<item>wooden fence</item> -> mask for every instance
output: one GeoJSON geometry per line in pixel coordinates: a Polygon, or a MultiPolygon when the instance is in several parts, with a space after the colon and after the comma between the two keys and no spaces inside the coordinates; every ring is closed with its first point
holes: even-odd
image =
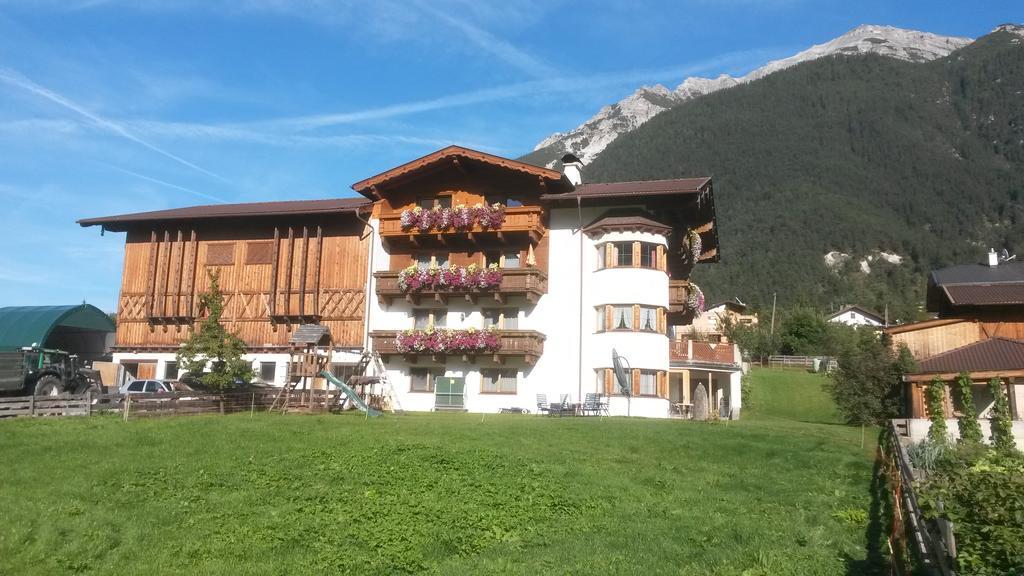
{"type": "Polygon", "coordinates": [[[956,548],[952,522],[942,519],[929,521],[924,518],[918,503],[917,495],[913,487],[914,473],[906,450],[902,443],[894,421],[890,421],[886,432],[887,440],[879,444],[879,454],[887,480],[892,506],[892,522],[889,540],[893,555],[892,566],[896,574],[903,575],[916,574],[911,565],[907,552],[913,555],[925,574],[932,576],[956,576],[955,567],[956,548]]]}
{"type": "MultiPolygon", "coordinates": [[[[282,389],[268,389],[256,391],[213,394],[194,392],[157,393],[153,394],[123,394],[39,396],[0,398],[0,418],[22,416],[86,416],[103,413],[119,413],[125,418],[173,415],[250,412],[267,411],[273,406],[282,389]]],[[[339,390],[297,390],[292,392],[289,402],[289,409],[316,412],[323,412],[339,408],[343,399],[339,390]]]]}
{"type": "Polygon", "coordinates": [[[820,370],[830,372],[837,368],[837,361],[833,358],[827,357],[805,356],[771,355],[768,359],[768,366],[774,368],[794,368],[810,370],[814,368],[814,362],[816,359],[820,361],[820,370]]]}

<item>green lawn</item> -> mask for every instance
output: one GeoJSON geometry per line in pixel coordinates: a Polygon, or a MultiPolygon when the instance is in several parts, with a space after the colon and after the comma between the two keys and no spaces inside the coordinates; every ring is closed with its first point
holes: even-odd
{"type": "Polygon", "coordinates": [[[817,376],[756,372],[751,383],[751,408],[743,421],[717,424],[631,419],[551,419],[529,416],[416,414],[368,420],[358,416],[202,416],[123,421],[116,418],[0,420],[0,574],[107,573],[290,574],[294,573],[587,574],[721,574],[752,575],[869,573],[865,548],[872,464],[870,447],[860,448],[860,430],[821,421],[830,413],[817,376]]]}

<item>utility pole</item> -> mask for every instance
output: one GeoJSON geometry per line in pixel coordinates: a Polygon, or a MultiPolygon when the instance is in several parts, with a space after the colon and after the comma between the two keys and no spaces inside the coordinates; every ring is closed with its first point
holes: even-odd
{"type": "Polygon", "coordinates": [[[771,320],[770,335],[774,334],[775,315],[776,307],[777,293],[773,291],[773,303],[771,320]]]}

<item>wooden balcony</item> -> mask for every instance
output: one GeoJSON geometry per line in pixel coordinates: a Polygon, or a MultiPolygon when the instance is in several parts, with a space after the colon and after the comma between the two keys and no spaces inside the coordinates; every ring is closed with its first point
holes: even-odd
{"type": "Polygon", "coordinates": [[[498,229],[484,229],[476,224],[469,230],[457,230],[453,228],[444,231],[433,229],[424,233],[417,228],[402,229],[400,210],[382,215],[380,221],[380,232],[382,240],[390,247],[399,246],[446,246],[452,244],[476,244],[481,242],[499,244],[517,241],[539,242],[545,231],[543,219],[544,209],[539,206],[506,207],[504,224],[498,229]]]}
{"type": "Polygon", "coordinates": [[[425,297],[446,304],[450,297],[463,298],[475,304],[480,297],[492,298],[499,303],[505,303],[510,296],[523,296],[531,303],[536,303],[542,295],[547,293],[547,275],[539,268],[523,268],[503,269],[501,284],[496,289],[472,290],[449,289],[441,290],[428,289],[411,292],[403,292],[399,286],[399,271],[383,271],[375,273],[376,283],[376,294],[385,304],[390,305],[393,300],[403,298],[413,304],[419,304],[420,300],[425,297]]]}
{"type": "Polygon", "coordinates": [[[691,311],[687,305],[687,301],[689,294],[689,289],[690,283],[686,280],[670,280],[669,285],[669,307],[668,312],[670,315],[681,316],[688,315],[691,311]]]}
{"type": "MultiPolygon", "coordinates": [[[[457,354],[464,361],[473,362],[479,357],[485,356],[500,364],[511,358],[523,358],[527,364],[535,364],[543,352],[545,336],[539,332],[531,330],[499,330],[501,343],[498,351],[481,355],[457,354]]],[[[402,353],[398,351],[397,344],[398,331],[373,331],[371,335],[374,349],[386,360],[388,356],[399,355],[403,356],[411,363],[415,363],[419,356],[429,355],[421,353],[402,353]]],[[[438,361],[443,361],[444,355],[437,355],[432,357],[438,361]]]]}

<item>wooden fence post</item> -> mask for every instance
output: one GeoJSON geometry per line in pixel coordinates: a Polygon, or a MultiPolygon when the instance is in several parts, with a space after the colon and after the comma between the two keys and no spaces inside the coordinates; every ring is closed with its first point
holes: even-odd
{"type": "Polygon", "coordinates": [[[30,398],[30,414],[31,416],[35,416],[35,395],[33,394],[30,398]]]}
{"type": "Polygon", "coordinates": [[[91,388],[86,391],[86,415],[91,418],[92,412],[92,390],[91,388]]]}

